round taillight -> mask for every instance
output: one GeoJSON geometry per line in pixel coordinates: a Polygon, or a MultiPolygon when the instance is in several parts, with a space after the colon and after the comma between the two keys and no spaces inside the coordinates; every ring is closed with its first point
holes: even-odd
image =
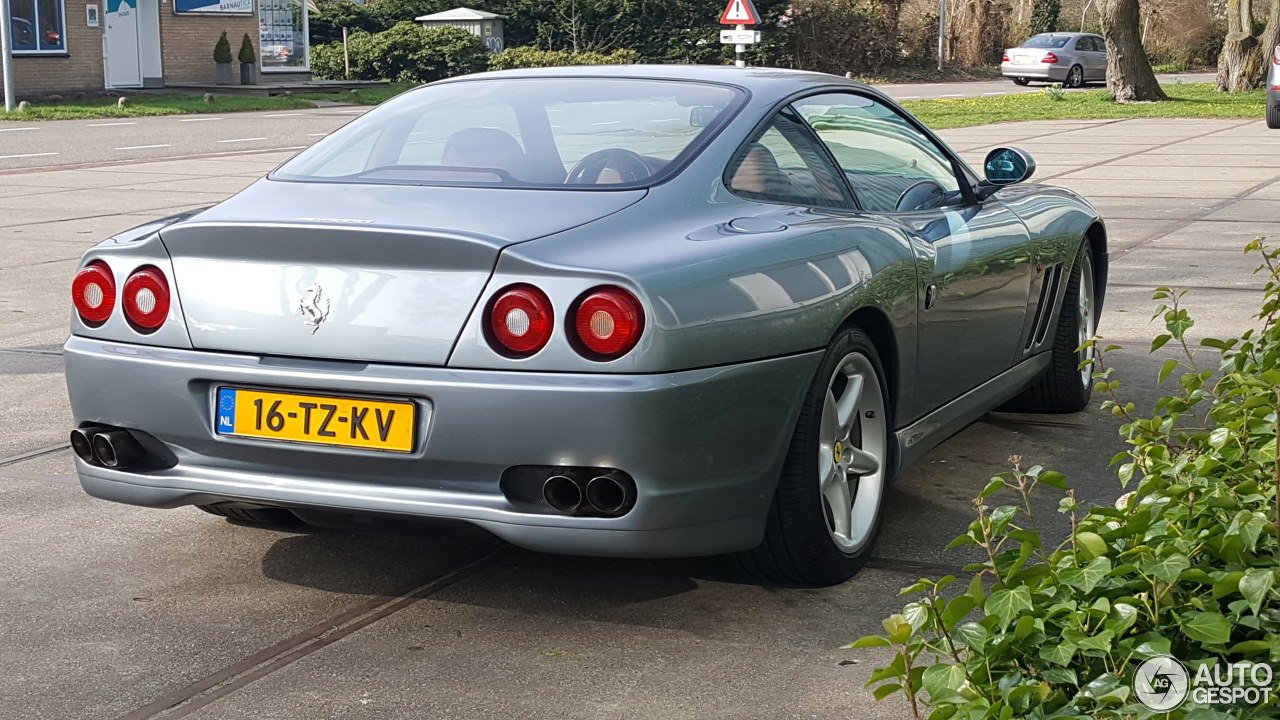
{"type": "Polygon", "coordinates": [[[508,287],[496,294],[487,312],[486,334],[492,347],[499,353],[509,357],[528,357],[542,349],[550,338],[554,324],[552,306],[545,293],[533,286],[521,284],[508,287]]]}
{"type": "Polygon", "coordinates": [[[168,283],[162,271],[152,266],[145,266],[134,271],[124,283],[122,295],[122,305],[126,317],[137,331],[144,333],[153,332],[163,325],[168,316],[170,304],[170,295],[168,283]]]}
{"type": "Polygon", "coordinates": [[[600,287],[587,292],[574,305],[572,311],[575,345],[579,352],[590,359],[599,360],[611,360],[623,356],[635,347],[642,333],[644,324],[644,313],[639,301],[628,291],[615,287],[600,287]]]}
{"type": "Polygon", "coordinates": [[[112,272],[105,262],[97,260],[87,265],[76,274],[72,286],[73,304],[82,321],[93,328],[104,324],[113,311],[116,299],[116,291],[112,272]]]}

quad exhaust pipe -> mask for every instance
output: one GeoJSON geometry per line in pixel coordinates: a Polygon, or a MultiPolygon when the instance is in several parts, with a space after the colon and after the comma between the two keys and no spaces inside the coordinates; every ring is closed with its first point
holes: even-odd
{"type": "Polygon", "coordinates": [[[146,457],[146,452],[130,432],[123,430],[110,430],[90,427],[71,430],[70,443],[75,454],[86,463],[116,469],[123,469],[136,465],[146,457]]]}
{"type": "Polygon", "coordinates": [[[564,514],[616,517],[627,513],[635,503],[636,491],[634,481],[622,473],[611,472],[588,479],[572,474],[556,474],[548,478],[543,484],[543,499],[554,509],[564,514]]]}

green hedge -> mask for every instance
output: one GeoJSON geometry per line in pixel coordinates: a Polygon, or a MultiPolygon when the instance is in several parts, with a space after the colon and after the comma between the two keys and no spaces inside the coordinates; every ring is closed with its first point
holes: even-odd
{"type": "MultiPolygon", "coordinates": [[[[460,28],[448,27],[428,29],[411,22],[400,22],[387,31],[373,34],[364,32],[351,33],[348,40],[351,70],[350,79],[421,83],[485,70],[488,54],[482,39],[460,28]]],[[[313,74],[320,79],[344,79],[344,63],[342,42],[312,46],[311,62],[313,74]]]]}
{"type": "Polygon", "coordinates": [[[490,69],[497,70],[520,68],[595,65],[633,64],[639,62],[639,55],[635,50],[623,49],[607,54],[596,52],[580,52],[544,50],[533,47],[513,47],[505,50],[501,53],[491,56],[488,61],[490,69]]]}

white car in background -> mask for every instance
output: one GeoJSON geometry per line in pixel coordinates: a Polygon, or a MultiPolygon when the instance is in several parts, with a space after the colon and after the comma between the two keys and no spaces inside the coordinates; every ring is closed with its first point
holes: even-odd
{"type": "Polygon", "coordinates": [[[1094,81],[1105,82],[1107,70],[1107,58],[1105,42],[1103,36],[1087,33],[1042,33],[1034,36],[1019,46],[1005,50],[1001,66],[1002,74],[1012,79],[1015,84],[1026,85],[1031,81],[1051,83],[1062,83],[1065,87],[1077,88],[1094,81]]]}
{"type": "Polygon", "coordinates": [[[1266,119],[1268,127],[1272,129],[1280,129],[1280,45],[1277,45],[1273,52],[1267,80],[1267,102],[1266,119]]]}

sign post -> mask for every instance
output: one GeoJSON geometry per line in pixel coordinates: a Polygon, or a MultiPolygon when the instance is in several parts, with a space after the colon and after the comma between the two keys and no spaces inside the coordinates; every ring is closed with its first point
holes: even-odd
{"type": "Polygon", "coordinates": [[[10,0],[0,0],[0,64],[2,72],[4,89],[4,108],[6,112],[13,112],[15,104],[15,77],[12,60],[12,30],[10,16],[10,0]]]}
{"type": "Polygon", "coordinates": [[[729,0],[727,5],[720,18],[720,24],[735,25],[734,31],[721,31],[721,44],[735,44],[735,66],[740,67],[745,67],[744,55],[747,44],[759,42],[760,36],[759,31],[746,31],[746,25],[759,25],[761,21],[758,13],[751,0],[729,0]]]}

